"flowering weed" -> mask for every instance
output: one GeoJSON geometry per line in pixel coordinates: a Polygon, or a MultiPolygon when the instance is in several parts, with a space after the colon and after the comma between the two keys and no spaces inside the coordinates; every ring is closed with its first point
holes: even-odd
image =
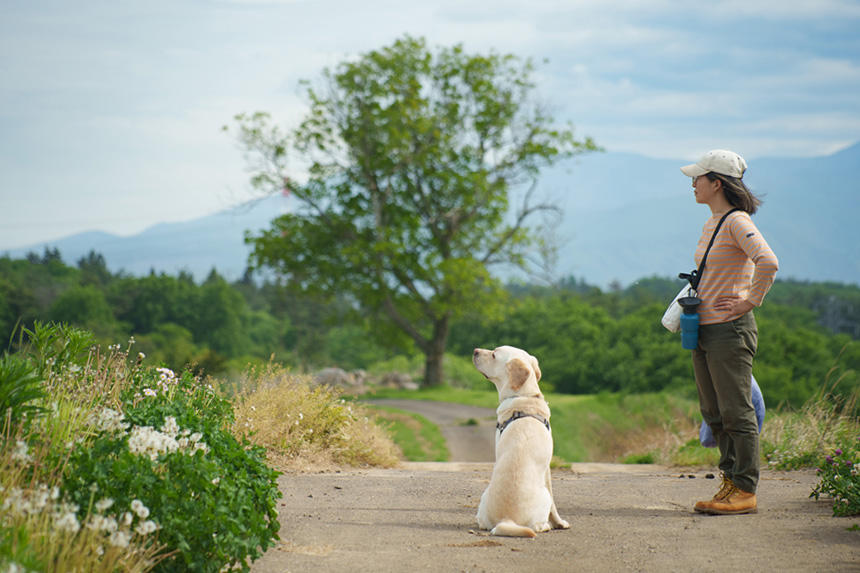
{"type": "Polygon", "coordinates": [[[831,497],[833,501],[833,516],[848,516],[860,514],[860,474],[857,469],[860,464],[860,435],[845,450],[838,448],[831,455],[827,455],[822,466],[817,469],[820,481],[809,495],[817,500],[821,496],[831,497]]]}
{"type": "Polygon", "coordinates": [[[105,572],[150,570],[167,554],[150,533],[156,531],[149,526],[134,528],[135,522],[119,521],[103,513],[111,506],[102,501],[89,511],[80,512],[78,506],[70,503],[64,498],[58,485],[41,483],[33,480],[30,465],[48,463],[40,451],[31,450],[28,445],[29,436],[18,436],[12,440],[5,440],[0,451],[0,475],[3,485],[0,492],[0,570],[11,570],[55,572],[72,571],[105,572]]]}
{"type": "Polygon", "coordinates": [[[19,409],[21,415],[0,422],[0,570],[65,571],[218,571],[224,568],[249,568],[248,561],[260,556],[277,538],[278,526],[275,501],[280,495],[275,480],[277,473],[266,466],[263,449],[236,438],[229,432],[233,419],[232,405],[205,383],[188,373],[177,375],[168,369],[143,367],[141,354],[129,360],[129,350],[113,344],[106,352],[89,345],[87,334],[56,325],[36,325],[18,354],[2,356],[12,365],[22,363],[35,373],[45,396],[28,399],[37,409],[19,409]]]}
{"type": "Polygon", "coordinates": [[[178,376],[166,369],[140,370],[123,393],[123,413],[104,408],[95,417],[94,435],[74,449],[69,460],[63,486],[74,503],[86,508],[94,499],[112,499],[120,508],[131,508],[131,515],[146,520],[139,523],[133,519],[135,528],[151,529],[150,522],[158,529],[158,541],[180,552],[157,565],[156,570],[217,571],[226,566],[247,567],[246,559],[256,559],[277,538],[278,522],[274,504],[280,494],[275,481],[276,473],[265,465],[262,449],[236,440],[228,431],[232,416],[231,406],[207,385],[189,373],[178,376]]]}

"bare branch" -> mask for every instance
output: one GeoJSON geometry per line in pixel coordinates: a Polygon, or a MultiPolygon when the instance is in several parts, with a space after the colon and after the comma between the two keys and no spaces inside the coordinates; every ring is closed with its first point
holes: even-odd
{"type": "Polygon", "coordinates": [[[540,204],[532,206],[529,203],[537,187],[537,180],[534,180],[523,198],[522,206],[516,217],[516,221],[488,250],[485,255],[481,260],[482,263],[487,264],[494,262],[493,257],[503,249],[517,232],[523,227],[525,222],[532,214],[543,211],[560,211],[557,206],[546,204],[540,204]]]}

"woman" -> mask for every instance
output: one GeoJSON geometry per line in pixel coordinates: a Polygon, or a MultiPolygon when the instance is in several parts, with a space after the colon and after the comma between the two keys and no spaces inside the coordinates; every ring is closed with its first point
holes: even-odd
{"type": "Polygon", "coordinates": [[[720,451],[719,467],[722,472],[722,486],[711,500],[697,502],[694,508],[697,512],[715,514],[734,514],[753,513],[757,510],[756,491],[759,478],[759,448],[757,420],[751,398],[752,365],[757,343],[757,328],[752,309],[760,305],[773,282],[778,268],[778,260],[750,218],[761,203],[744,184],[742,178],[747,166],[742,157],[728,150],[709,151],[697,163],[680,168],[683,173],[691,177],[697,203],[709,205],[711,216],[705,224],[695,254],[695,262],[699,264],[717,224],[724,215],[735,209],[725,220],[716,237],[706,260],[697,291],[702,302],[698,309],[700,321],[697,349],[691,350],[701,410],[704,419],[712,430],[720,451]]]}

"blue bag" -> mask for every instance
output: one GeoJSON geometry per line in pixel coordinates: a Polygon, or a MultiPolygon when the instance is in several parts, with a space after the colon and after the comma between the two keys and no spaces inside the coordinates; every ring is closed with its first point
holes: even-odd
{"type": "MultiPolygon", "coordinates": [[[[754,377],[751,377],[752,402],[754,407],[759,430],[760,433],[761,431],[765,417],[765,406],[762,393],[754,377]]],[[[702,421],[699,432],[699,438],[702,446],[712,448],[718,445],[709,426],[705,421],[702,421]]]]}

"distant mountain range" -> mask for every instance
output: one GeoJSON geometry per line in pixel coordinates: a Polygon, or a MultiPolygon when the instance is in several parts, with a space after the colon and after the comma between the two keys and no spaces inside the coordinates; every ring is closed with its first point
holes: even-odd
{"type": "MultiPolygon", "coordinates": [[[[709,211],[706,205],[696,205],[689,179],[679,172],[682,160],[656,160],[637,155],[612,152],[586,155],[547,171],[540,180],[541,191],[563,210],[561,221],[553,224],[559,248],[556,277],[573,276],[604,288],[615,280],[624,287],[646,276],[674,277],[693,268],[693,250],[709,211]]],[[[832,155],[814,158],[763,158],[752,161],[744,180],[765,202],[753,219],[780,259],[780,278],[860,284],[860,143],[832,155]]],[[[104,255],[110,269],[141,276],[153,270],[173,274],[185,269],[201,281],[213,268],[230,280],[242,277],[250,249],[242,240],[246,231],[257,232],[268,227],[271,220],[290,209],[290,199],[275,196],[188,222],[158,224],[134,236],[122,237],[100,232],[86,232],[53,241],[5,251],[14,259],[55,246],[70,265],[93,250],[104,255]]]]}

